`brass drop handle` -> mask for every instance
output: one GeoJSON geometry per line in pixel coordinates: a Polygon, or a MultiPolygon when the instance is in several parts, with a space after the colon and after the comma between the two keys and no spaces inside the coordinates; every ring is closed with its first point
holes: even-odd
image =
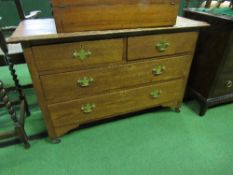
{"type": "Polygon", "coordinates": [[[76,49],[73,53],[73,58],[78,59],[82,61],[83,61],[89,57],[90,57],[92,53],[89,51],[87,51],[82,48],[78,51],[76,49]]]}
{"type": "Polygon", "coordinates": [[[85,76],[83,77],[76,82],[80,85],[79,86],[83,87],[87,87],[91,85],[91,83],[95,80],[91,77],[85,76]]]}
{"type": "Polygon", "coordinates": [[[97,105],[90,103],[86,103],[88,104],[85,104],[81,106],[81,111],[82,109],[83,113],[91,113],[94,109],[96,106],[97,105]]]}
{"type": "Polygon", "coordinates": [[[162,92],[161,90],[153,90],[150,94],[151,97],[155,99],[159,98],[161,96],[162,92]]]}
{"type": "Polygon", "coordinates": [[[227,80],[225,84],[227,88],[231,88],[233,84],[233,82],[230,80],[228,80],[228,82],[227,80]]]}
{"type": "Polygon", "coordinates": [[[166,66],[162,65],[157,65],[159,66],[154,67],[152,70],[153,75],[159,75],[163,74],[166,69],[166,66]]]}
{"type": "Polygon", "coordinates": [[[156,44],[157,51],[158,50],[160,52],[165,52],[170,45],[170,43],[168,42],[162,41],[156,44]]]}

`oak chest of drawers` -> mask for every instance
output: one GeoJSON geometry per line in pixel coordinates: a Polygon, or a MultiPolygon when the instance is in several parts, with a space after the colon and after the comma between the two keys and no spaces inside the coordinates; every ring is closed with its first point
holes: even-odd
{"type": "Polygon", "coordinates": [[[178,17],[176,26],[172,27],[139,29],[107,31],[71,33],[67,34],[57,34],[53,19],[35,20],[23,21],[8,42],[21,42],[24,47],[24,52],[32,77],[36,91],[46,124],[50,138],[54,139],[61,136],[82,124],[119,115],[155,107],[160,106],[175,108],[179,108],[182,102],[186,83],[198,35],[198,28],[207,26],[207,23],[189,20],[184,18],[178,17]],[[52,27],[49,29],[45,28],[48,24],[52,27]],[[29,26],[38,26],[37,30],[29,26]]]}
{"type": "Polygon", "coordinates": [[[178,13],[180,0],[51,0],[52,8],[58,32],[66,32],[89,31],[97,30],[118,29],[134,28],[145,27],[152,27],[169,26],[173,26],[176,21],[176,17],[178,13]]]}

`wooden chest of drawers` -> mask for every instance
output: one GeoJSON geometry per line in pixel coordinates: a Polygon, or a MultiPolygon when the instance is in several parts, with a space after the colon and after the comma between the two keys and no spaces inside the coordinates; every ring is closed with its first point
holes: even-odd
{"type": "Polygon", "coordinates": [[[172,27],[123,30],[91,32],[63,34],[56,34],[54,22],[52,19],[23,21],[12,37],[10,38],[9,42],[19,42],[23,43],[25,56],[31,73],[40,104],[47,126],[50,138],[54,139],[61,136],[80,125],[89,122],[112,117],[128,113],[155,107],[160,106],[175,108],[179,108],[182,102],[186,83],[198,34],[198,29],[208,25],[205,23],[194,21],[179,17],[176,26],[172,27]],[[32,30],[24,31],[27,26],[32,26],[34,22],[41,25],[53,24],[53,28],[44,35],[44,30],[32,30]]]}
{"type": "Polygon", "coordinates": [[[178,12],[180,0],[77,0],[51,0],[53,12],[58,32],[67,32],[88,31],[99,30],[114,29],[118,29],[146,27],[171,26],[175,24],[176,18],[178,12]]]}
{"type": "Polygon", "coordinates": [[[201,104],[200,115],[203,116],[209,107],[224,103],[233,101],[233,18],[225,16],[211,14],[185,9],[185,15],[196,20],[202,20],[207,22],[211,24],[210,28],[203,29],[200,33],[200,37],[198,41],[198,45],[196,55],[195,53],[194,63],[191,70],[190,80],[188,85],[190,94],[193,97],[201,104]]]}

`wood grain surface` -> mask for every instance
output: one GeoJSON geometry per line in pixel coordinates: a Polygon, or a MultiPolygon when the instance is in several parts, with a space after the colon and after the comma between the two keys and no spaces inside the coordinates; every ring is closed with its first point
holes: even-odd
{"type": "Polygon", "coordinates": [[[131,112],[148,108],[161,105],[164,103],[180,100],[181,96],[181,91],[183,84],[183,80],[175,80],[162,83],[155,84],[153,85],[126,90],[122,90],[121,92],[116,92],[92,97],[88,97],[83,99],[71,101],[66,102],[57,104],[49,105],[48,108],[50,112],[51,118],[53,120],[53,124],[56,129],[56,135],[59,136],[64,134],[73,128],[75,128],[81,124],[110,117],[129,112],[131,112]],[[88,103],[95,104],[95,107],[91,113],[83,113],[80,107],[88,103]],[[150,96],[150,93],[154,90],[161,90],[161,96],[155,99],[150,96]]]}
{"type": "Polygon", "coordinates": [[[182,33],[175,33],[167,34],[151,35],[145,36],[129,37],[128,42],[128,60],[134,60],[138,59],[149,58],[157,56],[161,56],[181,53],[188,52],[192,51],[195,47],[195,42],[197,38],[198,34],[199,33],[193,32],[186,32],[182,33]],[[164,51],[163,52],[159,51],[156,47],[157,43],[158,44],[163,42],[165,42],[169,44],[168,48],[164,51]]]}
{"type": "Polygon", "coordinates": [[[192,20],[178,16],[175,25],[170,27],[142,28],[127,29],[117,30],[95,31],[80,32],[64,33],[57,33],[55,24],[54,19],[50,18],[51,19],[41,19],[25,20],[21,22],[13,34],[8,40],[9,43],[20,43],[18,42],[25,43],[40,42],[46,44],[52,40],[56,40],[56,42],[61,42],[66,39],[72,39],[77,40],[77,39],[89,37],[89,38],[98,37],[98,38],[103,37],[107,37],[120,36],[122,37],[130,35],[142,35],[150,33],[160,33],[161,31],[166,32],[170,32],[183,30],[187,31],[191,30],[195,31],[200,28],[204,28],[209,26],[209,24],[205,22],[198,21],[192,20]]]}
{"type": "Polygon", "coordinates": [[[184,56],[167,58],[163,59],[156,59],[138,62],[120,65],[112,65],[107,67],[103,67],[92,69],[55,74],[45,76],[41,76],[41,81],[44,91],[45,96],[49,103],[53,103],[60,102],[77,98],[84,98],[88,96],[92,96],[97,95],[103,93],[108,93],[114,90],[133,87],[154,82],[165,81],[180,78],[184,78],[188,73],[188,66],[190,62],[191,55],[186,55],[184,56]],[[78,84],[78,80],[82,79],[84,77],[88,77],[93,78],[93,82],[87,87],[82,87],[78,84]],[[159,66],[165,66],[166,69],[164,71],[161,75],[154,75],[152,70],[159,66]]]}
{"type": "Polygon", "coordinates": [[[61,0],[59,1],[52,1],[53,13],[55,20],[58,32],[61,33],[69,32],[88,31],[98,30],[117,29],[148,27],[169,26],[173,26],[176,21],[176,17],[178,13],[179,5],[179,0],[153,0],[147,1],[125,0],[121,0],[105,1],[107,0],[71,1],[61,0]]]}
{"type": "Polygon", "coordinates": [[[123,58],[123,39],[110,39],[108,40],[103,40],[89,41],[79,42],[60,44],[55,44],[47,46],[48,45],[42,46],[36,46],[32,48],[35,58],[36,63],[39,71],[50,70],[62,69],[69,68],[77,68],[91,65],[107,63],[121,62],[123,58]],[[87,52],[91,52],[91,55],[87,58],[83,60],[78,59],[73,57],[74,51],[80,52],[81,48],[87,52]]]}

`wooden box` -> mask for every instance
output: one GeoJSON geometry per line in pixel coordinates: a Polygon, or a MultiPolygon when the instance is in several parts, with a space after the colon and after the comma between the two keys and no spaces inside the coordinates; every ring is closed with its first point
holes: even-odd
{"type": "Polygon", "coordinates": [[[178,12],[180,0],[77,0],[51,0],[52,4],[53,14],[55,19],[57,30],[60,33],[70,32],[89,31],[97,30],[120,29],[140,28],[147,27],[172,26],[175,24],[178,12]]]}

